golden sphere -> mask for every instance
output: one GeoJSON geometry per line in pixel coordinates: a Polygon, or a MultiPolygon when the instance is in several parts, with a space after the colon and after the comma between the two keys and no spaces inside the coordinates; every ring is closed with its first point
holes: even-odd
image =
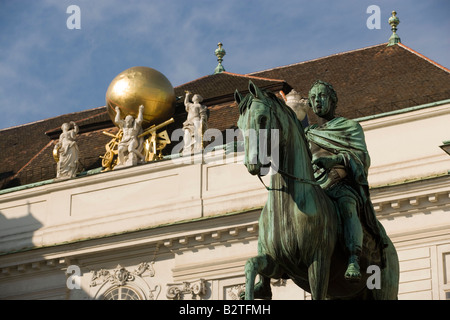
{"type": "Polygon", "coordinates": [[[158,124],[167,120],[174,114],[175,108],[175,96],[174,89],[171,83],[163,74],[156,70],[148,67],[132,67],[122,72],[115,77],[108,87],[106,94],[106,104],[108,113],[113,123],[116,115],[115,108],[117,105],[121,111],[121,119],[128,115],[132,115],[135,119],[138,115],[140,105],[144,105],[144,120],[142,125],[144,129],[153,124],[158,124]]]}

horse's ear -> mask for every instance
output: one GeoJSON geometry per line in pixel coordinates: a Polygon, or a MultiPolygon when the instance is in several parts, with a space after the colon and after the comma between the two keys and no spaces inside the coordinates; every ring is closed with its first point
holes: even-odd
{"type": "Polygon", "coordinates": [[[237,89],[236,89],[234,93],[234,98],[237,104],[239,105],[243,98],[242,96],[237,89]]]}
{"type": "Polygon", "coordinates": [[[261,89],[256,86],[250,79],[249,81],[249,92],[256,98],[261,98],[263,95],[261,89]]]}

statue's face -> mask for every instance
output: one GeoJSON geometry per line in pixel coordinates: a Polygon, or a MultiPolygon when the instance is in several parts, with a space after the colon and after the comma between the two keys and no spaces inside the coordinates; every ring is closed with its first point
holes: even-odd
{"type": "Polygon", "coordinates": [[[131,115],[127,115],[125,118],[125,123],[126,121],[127,126],[131,126],[133,123],[134,119],[131,115]]]}
{"type": "Polygon", "coordinates": [[[192,99],[193,102],[196,103],[200,103],[201,101],[201,99],[199,95],[195,94],[192,99]]]}
{"type": "Polygon", "coordinates": [[[61,128],[63,132],[65,132],[69,130],[69,124],[68,123],[64,123],[61,128]]]}
{"type": "Polygon", "coordinates": [[[322,84],[316,84],[310,91],[309,97],[311,105],[315,114],[320,117],[325,118],[329,116],[333,115],[334,112],[331,99],[327,92],[327,88],[322,84]]]}

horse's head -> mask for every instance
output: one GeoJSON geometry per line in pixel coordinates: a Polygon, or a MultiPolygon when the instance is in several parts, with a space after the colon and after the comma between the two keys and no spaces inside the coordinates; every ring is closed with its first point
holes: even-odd
{"type": "Polygon", "coordinates": [[[236,90],[235,95],[235,99],[239,106],[240,116],[238,122],[238,126],[242,131],[244,138],[244,146],[245,150],[244,163],[248,170],[253,175],[263,175],[267,174],[271,165],[275,158],[274,150],[278,150],[278,132],[279,126],[277,118],[275,116],[275,112],[277,97],[271,93],[263,91],[250,81],[249,84],[249,94],[244,97],[236,90]]]}

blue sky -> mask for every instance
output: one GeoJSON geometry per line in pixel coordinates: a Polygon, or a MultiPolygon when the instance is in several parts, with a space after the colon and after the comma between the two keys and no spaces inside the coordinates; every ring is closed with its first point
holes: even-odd
{"type": "Polygon", "coordinates": [[[222,42],[227,53],[223,65],[227,71],[244,74],[304,61],[387,42],[392,32],[387,22],[392,10],[397,10],[400,21],[398,33],[403,43],[445,67],[450,68],[450,0],[438,0],[369,1],[361,0],[319,1],[285,0],[139,0],[131,1],[109,0],[71,1],[59,0],[0,0],[0,129],[19,125],[65,114],[103,106],[108,85],[119,72],[134,66],[149,66],[165,74],[174,87],[212,73],[217,64],[214,54],[218,42],[222,42]],[[68,29],[66,23],[71,14],[65,13],[69,5],[77,5],[81,12],[80,29],[68,29]],[[366,23],[371,14],[366,11],[370,5],[377,5],[381,11],[381,29],[369,29],[366,23]]]}

